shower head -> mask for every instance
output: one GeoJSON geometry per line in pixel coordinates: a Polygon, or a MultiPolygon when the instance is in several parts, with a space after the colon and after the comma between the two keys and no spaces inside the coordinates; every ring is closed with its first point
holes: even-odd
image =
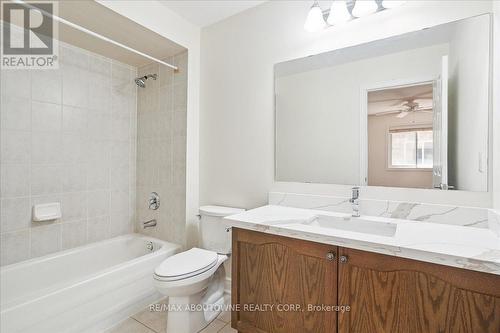
{"type": "Polygon", "coordinates": [[[146,87],[145,83],[148,78],[153,78],[151,79],[156,80],[157,78],[157,74],[147,74],[147,75],[139,77],[134,80],[137,85],[142,88],[144,88],[146,87]]]}
{"type": "Polygon", "coordinates": [[[137,78],[136,77],[135,82],[139,87],[144,88],[145,88],[145,82],[144,78],[137,78]]]}

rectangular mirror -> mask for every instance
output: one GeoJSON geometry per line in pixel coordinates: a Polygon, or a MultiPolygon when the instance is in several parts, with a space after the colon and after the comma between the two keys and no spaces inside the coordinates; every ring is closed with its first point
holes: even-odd
{"type": "Polygon", "coordinates": [[[277,181],[425,188],[488,191],[488,158],[490,90],[490,57],[491,19],[489,14],[478,16],[382,40],[281,63],[275,65],[276,144],[275,177],[277,181]]]}

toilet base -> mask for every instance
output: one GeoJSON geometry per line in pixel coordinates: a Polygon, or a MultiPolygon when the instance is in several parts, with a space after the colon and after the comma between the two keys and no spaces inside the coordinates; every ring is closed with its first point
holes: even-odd
{"type": "Polygon", "coordinates": [[[221,266],[211,278],[206,288],[194,294],[186,296],[172,296],[168,297],[169,311],[167,314],[167,333],[197,333],[210,324],[220,313],[224,306],[224,283],[225,271],[223,266],[221,266]]]}
{"type": "Polygon", "coordinates": [[[173,305],[177,308],[182,308],[182,311],[169,311],[167,315],[167,333],[196,333],[200,331],[210,324],[219,314],[224,303],[224,298],[222,295],[216,302],[209,305],[203,304],[197,294],[186,297],[173,297],[169,298],[169,304],[173,305]]]}

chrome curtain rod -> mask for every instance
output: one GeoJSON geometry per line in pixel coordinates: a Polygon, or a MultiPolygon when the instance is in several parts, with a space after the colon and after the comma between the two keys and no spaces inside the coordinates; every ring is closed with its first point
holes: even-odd
{"type": "Polygon", "coordinates": [[[60,17],[47,12],[41,9],[27,3],[21,0],[14,0],[13,2],[20,4],[27,8],[35,9],[39,11],[44,15],[53,19],[61,23],[93,36],[107,42],[120,47],[136,54],[142,56],[158,63],[164,65],[177,71],[178,67],[161,60],[137,50],[104,36],[71,22],[60,17]]]}

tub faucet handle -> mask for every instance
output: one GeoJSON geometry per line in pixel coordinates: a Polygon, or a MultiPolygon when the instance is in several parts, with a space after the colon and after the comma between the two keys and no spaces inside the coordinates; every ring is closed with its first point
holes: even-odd
{"type": "Polygon", "coordinates": [[[160,206],[160,198],[157,192],[152,192],[148,201],[148,208],[151,210],[157,210],[160,206]]]}

